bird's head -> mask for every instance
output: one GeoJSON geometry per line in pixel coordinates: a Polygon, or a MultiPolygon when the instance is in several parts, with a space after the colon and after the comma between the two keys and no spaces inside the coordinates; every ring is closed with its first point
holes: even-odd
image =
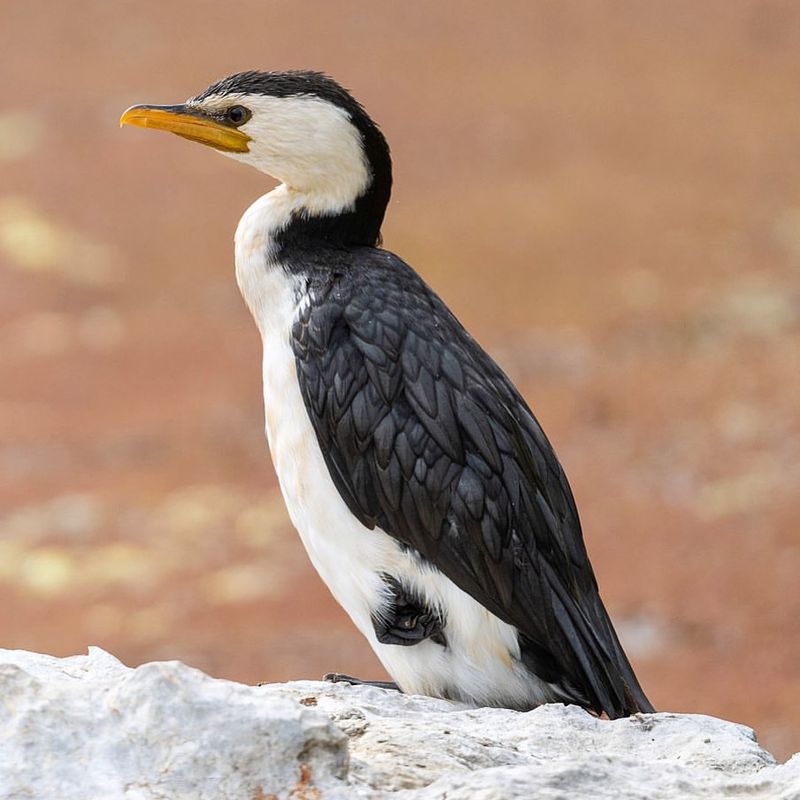
{"type": "Polygon", "coordinates": [[[391,163],[387,144],[377,126],[350,93],[327,75],[309,71],[246,72],[233,75],[215,83],[185,103],[177,105],[135,105],[123,113],[119,124],[164,130],[211,147],[278,179],[290,189],[306,196],[306,211],[315,214],[336,214],[361,209],[362,213],[368,210],[379,228],[391,188],[391,163]]]}

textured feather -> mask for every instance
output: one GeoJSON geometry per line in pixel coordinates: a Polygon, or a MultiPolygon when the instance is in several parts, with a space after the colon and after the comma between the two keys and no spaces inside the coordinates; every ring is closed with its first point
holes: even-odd
{"type": "Polygon", "coordinates": [[[334,483],[353,514],[367,527],[377,526],[417,552],[499,618],[519,629],[523,661],[540,677],[561,687],[565,698],[613,717],[652,709],[637,682],[600,599],[582,539],[577,512],[567,480],[544,433],[510,381],[413,270],[390,253],[370,248],[331,250],[336,272],[309,269],[308,302],[301,308],[292,336],[301,391],[334,483]]]}

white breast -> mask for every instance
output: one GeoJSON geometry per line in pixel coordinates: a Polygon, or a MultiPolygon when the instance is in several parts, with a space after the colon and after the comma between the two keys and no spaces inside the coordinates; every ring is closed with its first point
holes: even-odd
{"type": "Polygon", "coordinates": [[[236,233],[236,271],[238,284],[260,330],[263,344],[263,375],[266,433],[279,482],[292,522],[299,532],[313,564],[336,598],[365,635],[374,637],[370,615],[371,610],[379,601],[382,585],[380,571],[394,572],[403,556],[398,545],[384,533],[371,531],[360,524],[348,509],[331,480],[301,395],[290,338],[291,329],[305,295],[301,281],[271,260],[270,233],[289,206],[285,192],[280,187],[255,203],[243,216],[236,233]]]}
{"type": "Polygon", "coordinates": [[[263,344],[263,377],[266,431],[270,450],[288,512],[318,573],[367,639],[394,680],[407,692],[451,697],[483,704],[498,704],[498,697],[521,706],[540,704],[553,696],[546,684],[538,682],[520,665],[516,630],[495,617],[436,570],[424,564],[383,531],[366,529],[350,512],[331,479],[301,395],[289,334],[301,304],[306,301],[303,282],[272,260],[271,233],[286,220],[293,200],[281,186],[248,208],[236,231],[236,273],[239,287],[261,333],[263,344]],[[383,645],[376,640],[371,616],[385,601],[382,574],[391,574],[440,611],[446,621],[447,648],[428,640],[413,646],[383,645]]]}

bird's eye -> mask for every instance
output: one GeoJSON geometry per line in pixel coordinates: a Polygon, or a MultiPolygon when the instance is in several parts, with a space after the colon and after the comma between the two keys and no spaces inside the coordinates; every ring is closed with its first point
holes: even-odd
{"type": "Polygon", "coordinates": [[[226,121],[237,126],[241,125],[248,121],[252,115],[250,110],[240,105],[234,105],[225,112],[226,121]]]}

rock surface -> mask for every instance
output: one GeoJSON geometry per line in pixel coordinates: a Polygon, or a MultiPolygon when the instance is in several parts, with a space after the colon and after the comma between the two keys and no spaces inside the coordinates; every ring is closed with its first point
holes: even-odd
{"type": "Polygon", "coordinates": [[[800,799],[800,754],[781,766],[757,744],[750,729],[711,717],[665,713],[610,722],[596,719],[577,708],[549,705],[524,714],[500,709],[470,709],[440,700],[406,696],[378,689],[304,682],[253,687],[212,678],[178,662],[149,663],[132,670],[101,649],[91,648],[88,655],[61,659],[27,652],[0,650],[0,695],[4,717],[0,729],[0,798],[46,800],[196,800],[322,800],[326,798],[396,798],[400,800],[512,800],[516,798],[761,798],[800,799]]]}

